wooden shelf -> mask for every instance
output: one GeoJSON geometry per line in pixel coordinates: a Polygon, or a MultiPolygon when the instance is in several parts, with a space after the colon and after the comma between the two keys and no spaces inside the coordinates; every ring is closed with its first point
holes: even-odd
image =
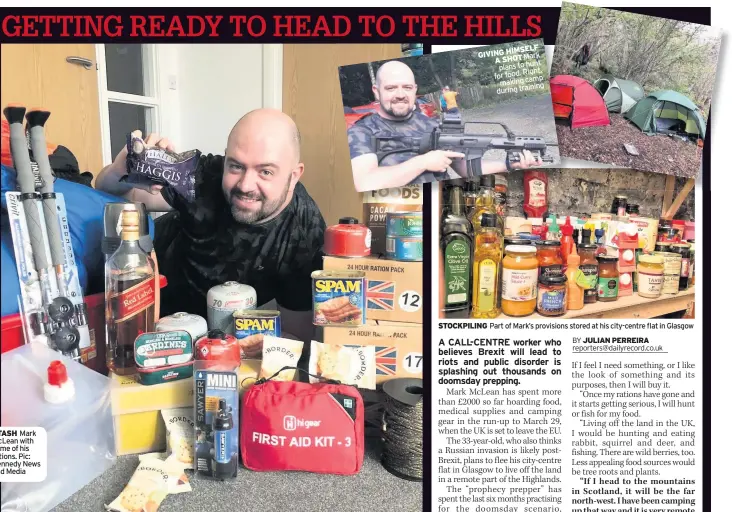
{"type": "Polygon", "coordinates": [[[645,319],[657,317],[674,312],[686,310],[695,300],[694,286],[686,290],[680,292],[676,295],[662,295],[657,299],[650,299],[642,297],[635,293],[631,296],[620,297],[616,302],[600,302],[586,305],[580,310],[570,310],[564,315],[556,317],[543,316],[536,313],[526,317],[509,317],[503,314],[497,318],[508,319],[514,318],[563,319],[592,318],[597,319],[645,319]]]}

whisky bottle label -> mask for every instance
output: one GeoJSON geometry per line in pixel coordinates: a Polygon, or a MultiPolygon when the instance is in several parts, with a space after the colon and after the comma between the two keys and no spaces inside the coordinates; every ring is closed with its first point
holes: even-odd
{"type": "Polygon", "coordinates": [[[154,305],[155,299],[155,282],[154,277],[150,277],[134,286],[110,297],[115,323],[119,323],[127,320],[135,316],[149,307],[154,305]]]}

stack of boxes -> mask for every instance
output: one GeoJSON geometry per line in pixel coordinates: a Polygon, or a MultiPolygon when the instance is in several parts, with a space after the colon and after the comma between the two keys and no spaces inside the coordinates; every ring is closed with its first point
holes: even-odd
{"type": "Polygon", "coordinates": [[[422,211],[422,186],[371,191],[363,194],[363,200],[365,224],[371,231],[371,255],[363,258],[343,258],[326,256],[324,260],[324,270],[365,271],[367,283],[366,299],[367,303],[366,324],[357,328],[323,327],[323,342],[330,344],[370,346],[376,346],[376,357],[377,385],[390,379],[407,377],[422,378],[422,367],[423,342],[422,333],[423,303],[423,263],[419,262],[389,260],[385,258],[386,246],[386,214],[391,212],[422,211]]]}

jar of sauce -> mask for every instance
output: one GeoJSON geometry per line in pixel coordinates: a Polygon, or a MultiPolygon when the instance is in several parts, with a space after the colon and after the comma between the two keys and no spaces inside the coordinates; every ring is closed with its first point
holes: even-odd
{"type": "Polygon", "coordinates": [[[530,246],[508,245],[506,249],[506,254],[502,263],[502,301],[501,308],[503,313],[509,316],[519,317],[531,315],[536,307],[538,276],[538,260],[536,254],[536,247],[530,246]]]}
{"type": "Polygon", "coordinates": [[[638,292],[639,296],[647,298],[657,298],[661,296],[664,280],[664,261],[662,256],[656,255],[645,254],[638,257],[640,258],[637,266],[638,292]]]}
{"type": "Polygon", "coordinates": [[[616,301],[618,297],[619,281],[619,272],[617,266],[618,258],[605,255],[597,256],[598,266],[598,301],[605,302],[616,301]]]}
{"type": "Polygon", "coordinates": [[[582,281],[581,285],[584,289],[584,304],[596,303],[598,299],[597,289],[597,285],[599,266],[598,261],[595,256],[597,245],[588,243],[582,243],[577,246],[580,259],[579,269],[582,273],[582,281]]]}
{"type": "Polygon", "coordinates": [[[681,255],[681,266],[679,280],[679,290],[682,291],[688,289],[690,280],[689,281],[690,259],[691,257],[690,244],[686,243],[677,243],[671,245],[671,252],[673,252],[681,255]]]}
{"type": "Polygon", "coordinates": [[[537,303],[537,312],[544,316],[560,316],[566,313],[567,307],[567,277],[563,274],[556,275],[549,274],[539,277],[537,303]]]}
{"type": "Polygon", "coordinates": [[[560,242],[555,240],[541,240],[535,242],[537,250],[537,257],[539,264],[539,277],[546,275],[561,275],[563,262],[561,252],[560,250],[561,246],[560,242]]]}

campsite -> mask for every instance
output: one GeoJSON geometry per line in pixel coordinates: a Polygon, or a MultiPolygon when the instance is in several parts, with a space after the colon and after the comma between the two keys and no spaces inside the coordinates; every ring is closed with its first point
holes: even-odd
{"type": "Polygon", "coordinates": [[[554,51],[550,84],[560,150],[565,157],[691,178],[698,176],[703,150],[721,40],[720,32],[713,28],[684,22],[564,2],[562,7],[556,45],[554,51]]]}

